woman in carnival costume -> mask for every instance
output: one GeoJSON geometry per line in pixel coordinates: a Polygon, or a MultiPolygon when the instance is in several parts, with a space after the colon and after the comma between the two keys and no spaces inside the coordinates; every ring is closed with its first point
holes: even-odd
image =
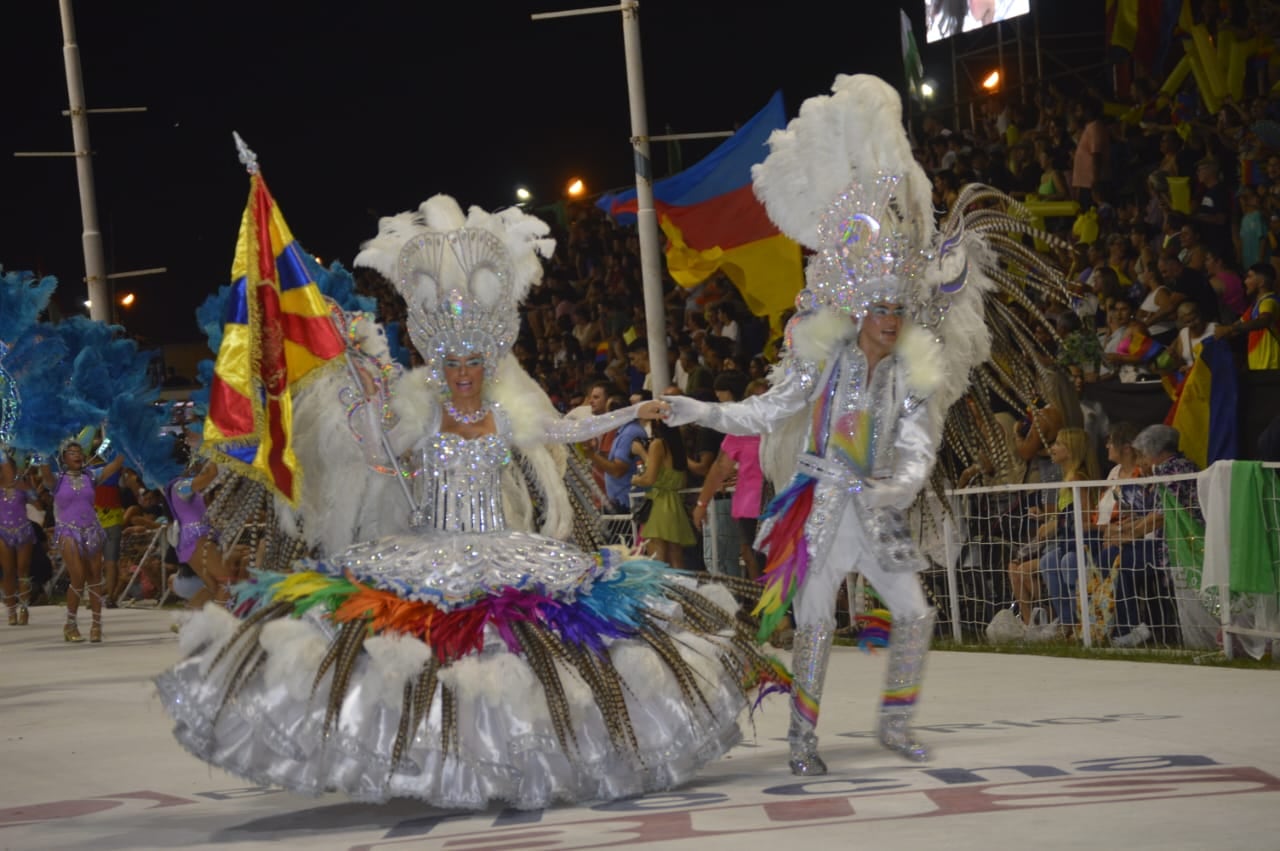
{"type": "Polygon", "coordinates": [[[759,653],[736,619],[733,595],[650,561],[581,551],[565,541],[573,519],[563,484],[563,445],[587,439],[658,408],[653,401],[586,420],[564,421],[510,352],[519,324],[517,307],[553,247],[545,224],[516,210],[464,213],[453,199],[436,195],[416,211],[384,220],[355,263],[381,271],[407,300],[410,336],[426,365],[403,374],[387,362],[379,327],[363,316],[350,321],[351,369],[314,380],[297,400],[294,443],[302,469],[301,531],[321,555],[286,575],[261,573],[232,591],[234,614],[210,604],[183,627],[180,642],[186,659],[157,679],[161,698],[175,721],[175,736],[194,754],[237,775],[307,793],[339,790],[363,801],[415,796],[443,808],[479,808],[494,800],[534,809],[559,801],[611,799],[677,786],[739,741],[738,717],[753,686],[785,681],[785,673],[759,653]]]}
{"type": "MultiPolygon", "coordinates": [[[[12,447],[9,458],[23,452],[40,466],[45,485],[55,492],[56,539],[70,579],[64,640],[76,643],[83,641],[75,619],[87,582],[93,619],[89,641],[101,641],[101,608],[105,593],[102,572],[103,532],[94,509],[93,477],[85,470],[85,450],[74,440],[63,440],[87,422],[110,422],[119,454],[102,468],[104,476],[117,471],[127,452],[144,477],[154,481],[169,474],[169,468],[156,457],[155,438],[165,414],[151,405],[158,393],[146,385],[147,355],[138,354],[135,342],[117,337],[118,329],[77,316],[54,325],[38,321],[57,285],[52,277],[37,280],[30,272],[0,274],[0,443],[12,447]],[[56,476],[43,459],[57,454],[63,471],[56,476]]],[[[18,623],[26,622],[26,590],[20,548],[15,566],[20,589],[16,614],[18,623]]],[[[9,526],[18,515],[9,501],[3,525],[9,526]]],[[[2,562],[8,584],[9,566],[2,562]]]]}
{"type": "Polygon", "coordinates": [[[25,510],[33,496],[18,472],[17,466],[10,452],[0,445],[0,570],[3,574],[3,587],[8,626],[28,626],[31,582],[30,569],[32,550],[35,540],[35,531],[25,510]]]}
{"type": "MultiPolygon", "coordinates": [[[[78,628],[77,619],[78,609],[87,588],[91,615],[89,642],[94,643],[102,642],[102,609],[105,598],[104,557],[106,534],[94,509],[95,472],[86,467],[84,450],[79,443],[69,439],[60,450],[61,473],[55,474],[48,464],[40,464],[40,471],[45,487],[53,494],[55,522],[52,544],[56,547],[68,574],[69,582],[66,601],[67,613],[63,634],[65,642],[79,643],[84,640],[78,628]]],[[[123,466],[124,456],[118,454],[97,472],[102,477],[113,475],[123,466]]]]}
{"type": "MultiPolygon", "coordinates": [[[[234,571],[228,570],[230,563],[223,553],[219,534],[208,521],[208,512],[205,493],[218,482],[220,471],[218,465],[207,458],[192,456],[183,474],[168,483],[164,492],[178,530],[178,538],[175,549],[178,562],[187,565],[204,583],[210,598],[222,604],[229,600],[231,582],[235,579],[234,571]]],[[[187,424],[183,433],[184,449],[189,456],[199,447],[200,441],[199,423],[187,424]]]]}
{"type": "Polygon", "coordinates": [[[866,625],[864,639],[884,644],[884,614],[892,616],[885,687],[879,711],[879,742],[892,751],[919,762],[930,755],[910,730],[937,611],[925,599],[917,574],[928,566],[913,541],[904,515],[931,477],[948,409],[964,392],[972,369],[991,357],[991,339],[984,320],[984,296],[1005,283],[1010,298],[1026,299],[1024,287],[1061,288],[1051,267],[1008,235],[1031,231],[1002,212],[1014,202],[985,186],[966,187],[941,233],[934,226],[928,178],[915,163],[902,127],[899,94],[877,77],[840,76],[829,95],[808,99],[786,130],[773,133],[769,157],[753,169],[754,189],[780,230],[814,252],[787,336],[787,350],[768,393],[739,402],[711,404],[684,397],[665,397],[670,425],[696,422],[729,434],[772,432],[761,454],[771,478],[787,483],[763,514],[756,547],[768,553],[759,640],[765,640],[793,604],[795,621],[789,768],[797,775],[825,774],[815,732],[833,635],[836,595],[849,571],[861,572],[888,609],[866,625]],[[1022,273],[1017,281],[999,263],[1016,264],[1022,273]]]}

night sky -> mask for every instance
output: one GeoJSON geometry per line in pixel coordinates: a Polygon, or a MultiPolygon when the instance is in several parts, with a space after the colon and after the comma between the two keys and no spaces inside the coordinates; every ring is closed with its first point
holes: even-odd
{"type": "MultiPolygon", "coordinates": [[[[116,282],[138,294],[138,305],[119,318],[144,344],[198,340],[193,308],[227,279],[248,184],[230,136],[237,129],[258,153],[267,182],[298,240],[315,255],[349,264],[361,241],[375,235],[377,218],[410,208],[437,191],[489,208],[513,204],[516,185],[529,186],[536,204],[553,202],[571,176],[581,176],[592,194],[631,182],[630,129],[620,15],[616,13],[533,23],[528,14],[605,4],[564,0],[440,3],[300,3],[296,2],[119,4],[80,0],[74,13],[89,107],[147,106],[149,113],[92,117],[95,181],[108,273],[166,266],[167,274],[116,282]]],[[[872,72],[901,83],[897,5],[862,0],[755,3],[718,0],[645,0],[640,8],[650,133],[728,130],[753,115],[781,87],[791,116],[805,97],[827,91],[836,73],[872,72]]],[[[60,21],[57,0],[0,3],[6,72],[0,88],[0,266],[57,275],[63,308],[83,311],[81,224],[74,162],[70,159],[17,159],[12,151],[71,150],[60,21]]],[[[928,75],[946,80],[950,50],[922,45],[928,75]]],[[[715,141],[684,143],[686,165],[710,151],[715,141]]],[[[1076,12],[1097,10],[1093,30],[1101,30],[1101,0],[1087,0],[1076,12]]],[[[666,150],[654,145],[655,170],[666,173],[666,150]]],[[[923,9],[907,4],[923,42],[923,9]]],[[[1057,26],[1047,9],[1041,31],[1057,26]]]]}

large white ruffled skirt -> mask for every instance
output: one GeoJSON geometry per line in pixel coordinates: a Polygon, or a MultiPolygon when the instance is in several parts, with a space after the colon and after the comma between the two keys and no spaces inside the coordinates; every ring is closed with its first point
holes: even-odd
{"type": "MultiPolygon", "coordinates": [[[[403,599],[425,599],[459,619],[500,597],[505,605],[535,602],[544,607],[614,608],[600,602],[606,592],[641,606],[647,627],[627,635],[600,633],[606,663],[622,687],[609,693],[573,662],[577,646],[570,635],[561,646],[568,650],[526,654],[512,644],[513,627],[490,607],[480,647],[440,665],[427,686],[422,673],[439,656],[423,636],[370,626],[357,654],[340,652],[350,635],[323,603],[253,623],[212,604],[192,617],[179,634],[183,660],[156,680],[179,742],[197,757],[248,780],[310,794],[338,791],[364,802],[414,796],[439,807],[475,809],[496,801],[526,809],[567,802],[615,799],[678,786],[740,741],[739,716],[748,704],[747,691],[771,676],[732,621],[736,603],[726,589],[636,561],[610,566],[578,551],[570,567],[537,572],[543,554],[535,554],[521,586],[491,587],[493,563],[435,565],[452,574],[451,592],[395,590],[409,573],[421,581],[421,562],[402,576],[382,568],[361,574],[351,558],[338,558],[295,579],[331,589],[344,577],[403,599]],[[729,615],[716,630],[684,609],[706,604],[729,615]],[[605,717],[619,717],[615,697],[624,704],[626,738],[605,717]],[[459,577],[469,572],[477,582],[469,591],[459,577]],[[584,556],[597,566],[582,571],[584,556]]],[[[564,544],[519,533],[491,533],[488,542],[507,571],[513,546],[531,554],[543,547],[562,552],[564,544]]],[[[282,599],[279,581],[275,600],[259,591],[258,615],[282,599]]],[[[427,640],[440,645],[439,625],[427,640]]]]}

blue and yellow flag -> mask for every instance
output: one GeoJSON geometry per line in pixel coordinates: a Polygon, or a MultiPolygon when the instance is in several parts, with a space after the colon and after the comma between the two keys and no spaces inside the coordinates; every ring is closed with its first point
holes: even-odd
{"type": "MultiPolygon", "coordinates": [[[[680,173],[654,183],[653,190],[659,224],[667,238],[666,259],[669,274],[678,285],[691,289],[720,269],[733,281],[753,314],[775,318],[794,305],[795,297],[805,283],[800,245],[780,233],[753,192],[750,167],[766,159],[768,135],[787,124],[781,91],[776,92],[765,107],[706,157],[680,173]]],[[[596,204],[621,225],[635,221],[638,201],[635,189],[604,194],[596,204]]]]}
{"type": "Polygon", "coordinates": [[[344,339],[330,318],[328,306],[307,270],[303,250],[299,247],[259,173],[251,173],[250,194],[242,218],[232,272],[232,296],[227,309],[222,343],[217,352],[203,442],[219,462],[227,463],[238,472],[267,484],[296,506],[300,491],[300,470],[292,446],[293,391],[345,351],[344,339]]]}

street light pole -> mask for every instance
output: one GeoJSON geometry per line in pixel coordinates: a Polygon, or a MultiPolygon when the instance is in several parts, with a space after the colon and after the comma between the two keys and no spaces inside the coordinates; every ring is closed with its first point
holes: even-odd
{"type": "Polygon", "coordinates": [[[618,11],[622,12],[624,44],[632,134],[632,142],[637,194],[637,225],[640,248],[651,384],[655,395],[661,394],[670,382],[665,329],[665,312],[663,308],[660,251],[657,221],[654,206],[652,167],[646,113],[639,27],[639,3],[635,0],[623,0],[617,5],[531,15],[536,20],[618,11]]]}
{"type": "Polygon", "coordinates": [[[107,322],[112,318],[102,241],[97,215],[92,166],[92,153],[79,54],[71,5],[71,0],[59,0],[64,41],[64,58],[82,218],[82,241],[91,319],[107,322]]]}
{"type": "Polygon", "coordinates": [[[624,0],[622,14],[637,195],[637,218],[648,345],[648,356],[652,389],[655,396],[664,392],[670,381],[659,253],[660,247],[653,191],[653,179],[647,123],[639,25],[639,9],[637,0],[624,0]]]}

